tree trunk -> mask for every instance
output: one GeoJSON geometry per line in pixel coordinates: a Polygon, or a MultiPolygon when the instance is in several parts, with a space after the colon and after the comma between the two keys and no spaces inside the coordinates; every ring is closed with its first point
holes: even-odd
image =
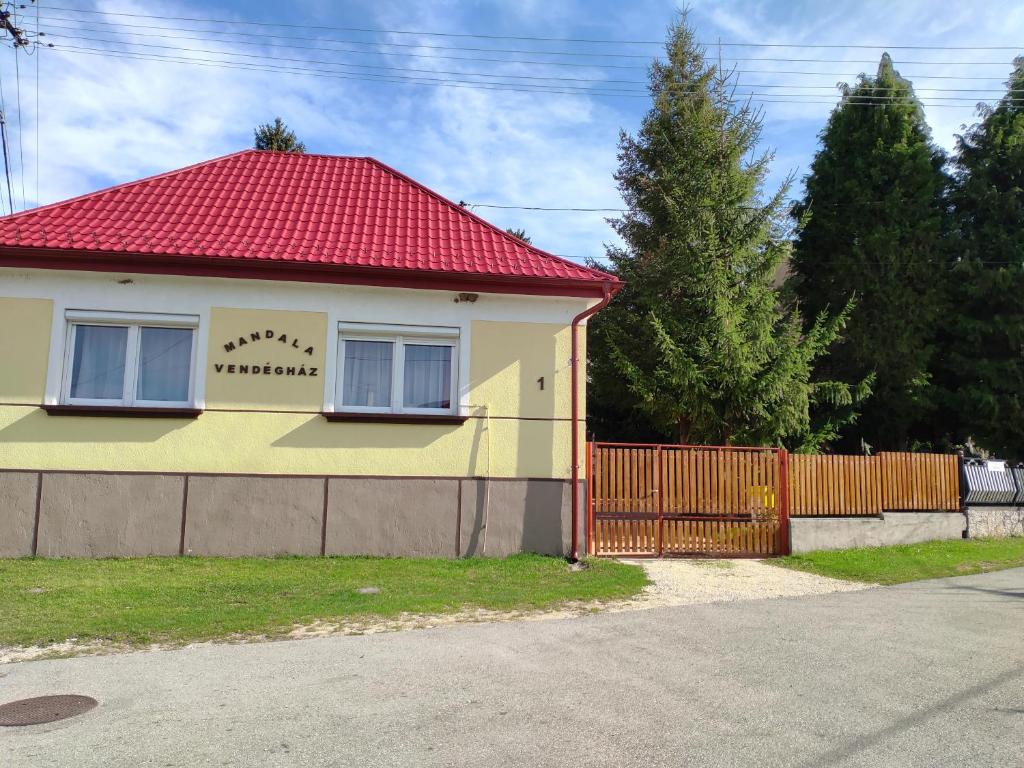
{"type": "Polygon", "coordinates": [[[689,444],[690,434],[690,419],[686,416],[680,416],[677,425],[677,439],[679,444],[684,445],[689,444]]]}

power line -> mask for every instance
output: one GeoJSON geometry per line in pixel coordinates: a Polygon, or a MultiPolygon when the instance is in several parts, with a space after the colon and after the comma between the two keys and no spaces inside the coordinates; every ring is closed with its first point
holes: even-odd
{"type": "MultiPolygon", "coordinates": [[[[630,212],[628,208],[547,207],[539,206],[528,206],[505,204],[474,203],[462,201],[460,204],[472,209],[476,208],[499,209],[551,212],[630,212]]],[[[853,201],[845,203],[817,203],[811,202],[809,207],[850,207],[876,205],[893,205],[892,201],[880,200],[867,200],[865,201],[853,201]]],[[[766,206],[751,205],[728,206],[745,210],[765,210],[766,206]]],[[[791,206],[803,204],[804,200],[790,199],[785,201],[786,205],[791,206]]],[[[707,209],[717,209],[723,207],[714,205],[697,205],[691,207],[707,209]]]]}
{"type": "Polygon", "coordinates": [[[572,207],[548,207],[475,203],[461,202],[459,204],[472,209],[478,208],[497,209],[506,209],[532,211],[573,212],[627,212],[629,209],[621,208],[594,208],[572,207]]]}
{"type": "MultiPolygon", "coordinates": [[[[508,73],[469,72],[457,70],[423,69],[377,65],[315,59],[284,57],[265,53],[257,54],[228,50],[193,48],[104,39],[89,38],[59,34],[55,37],[78,41],[171,50],[178,52],[211,54],[259,59],[269,59],[299,63],[324,64],[347,68],[372,69],[406,73],[421,73],[433,75],[453,75],[464,77],[500,78],[535,81],[554,81],[560,83],[594,83],[602,86],[623,84],[645,86],[644,94],[649,81],[637,79],[633,80],[519,75],[508,73]]],[[[835,85],[812,85],[758,82],[754,83],[744,83],[743,87],[760,88],[791,88],[807,90],[837,90],[835,85]]],[[[952,92],[1004,94],[1006,89],[942,88],[926,87],[916,89],[923,92],[952,92]]],[[[875,91],[905,91],[905,86],[888,87],[876,86],[875,91]]],[[[330,49],[316,48],[315,50],[334,51],[330,49]]]]}
{"type": "MultiPolygon", "coordinates": [[[[23,210],[27,207],[25,188],[24,141],[23,133],[22,106],[20,91],[20,82],[21,84],[19,57],[19,49],[23,46],[16,37],[14,49],[14,56],[16,79],[16,91],[18,131],[19,173],[21,186],[22,202],[21,206],[23,210]]],[[[17,17],[12,9],[15,23],[17,22],[17,17]]]]}
{"type": "MultiPolygon", "coordinates": [[[[35,198],[35,203],[38,207],[40,200],[40,85],[40,60],[37,49],[35,63],[35,106],[36,110],[35,121],[35,179],[36,183],[35,198]]],[[[38,40],[39,26],[40,22],[39,15],[39,7],[42,0],[35,0],[36,16],[36,31],[38,40]]]]}
{"type": "Polygon", "coordinates": [[[8,120],[3,89],[2,70],[0,70],[0,143],[2,143],[2,149],[10,213],[14,214],[13,199],[13,194],[11,181],[9,147],[7,126],[8,120]]]}
{"type": "MultiPolygon", "coordinates": [[[[557,61],[542,61],[527,59],[491,58],[475,56],[448,56],[434,53],[426,54],[403,51],[364,50],[345,48],[332,48],[323,50],[369,56],[409,57],[432,60],[465,61],[549,67],[562,67],[592,69],[618,69],[646,71],[646,65],[636,64],[584,63],[557,61]]],[[[104,22],[91,22],[106,24],[115,30],[98,30],[77,25],[70,27],[58,25],[54,29],[107,33],[111,31],[126,36],[213,42],[207,38],[119,31],[118,27],[155,29],[169,31],[182,31],[178,28],[144,25],[119,24],[104,22]]],[[[185,30],[204,34],[231,35],[253,38],[258,40],[275,39],[309,41],[307,36],[268,35],[260,33],[238,32],[219,30],[185,30]]],[[[737,69],[736,74],[786,74],[848,77],[850,72],[831,72],[788,70],[737,69]]],[[[907,78],[928,79],[970,80],[1001,82],[1005,75],[981,76],[906,74],[907,78]]],[[[227,40],[223,42],[242,45],[254,45],[246,41],[227,40]]],[[[319,42],[344,44],[351,41],[325,40],[320,38],[319,42]]],[[[370,42],[356,41],[358,45],[378,45],[370,42]]],[[[301,49],[304,46],[288,46],[301,49]]],[[[55,17],[59,20],[74,21],[55,17]]]]}
{"type": "MultiPolygon", "coordinates": [[[[245,71],[296,74],[324,78],[378,83],[422,85],[496,91],[619,98],[651,98],[642,91],[623,91],[603,90],[574,86],[558,87],[540,84],[532,84],[451,80],[446,78],[408,77],[397,75],[381,75],[306,68],[291,65],[285,66],[189,57],[99,49],[61,44],[53,49],[67,53],[169,63],[186,64],[211,68],[235,69],[245,71]]],[[[781,94],[737,93],[743,97],[755,97],[760,104],[784,103],[814,105],[837,105],[836,99],[823,99],[814,94],[781,94]]],[[[964,108],[965,103],[945,103],[951,101],[975,103],[998,100],[939,96],[943,101],[918,101],[924,106],[931,108],[964,108]]],[[[852,106],[883,107],[890,103],[885,96],[857,96],[858,100],[844,102],[852,106]]]]}
{"type": "MultiPolygon", "coordinates": [[[[531,49],[487,48],[374,41],[350,40],[329,40],[323,41],[345,44],[451,51],[486,53],[501,53],[593,58],[603,57],[636,59],[651,61],[655,56],[646,54],[627,54],[611,52],[551,51],[531,49]]],[[[822,63],[865,64],[878,65],[878,60],[830,59],[819,58],[813,59],[776,57],[741,57],[729,56],[727,61],[805,62],[822,63]]],[[[1008,67],[1009,61],[915,61],[907,60],[899,63],[910,64],[962,66],[993,66],[1008,67]]],[[[145,27],[174,31],[241,35],[242,33],[225,32],[216,30],[182,30],[170,27],[145,27]]],[[[89,22],[104,24],[111,27],[130,26],[121,23],[103,22],[89,22]]],[[[291,46],[314,50],[335,50],[314,46],[291,46]]],[[[258,35],[262,38],[277,37],[266,35],[258,35]]],[[[192,39],[177,35],[177,39],[192,39]]],[[[68,29],[68,27],[52,27],[56,29],[68,29]]],[[[141,33],[122,33],[139,35],[141,33]]],[[[77,26],[73,29],[81,29],[77,26]]]]}
{"type": "MultiPolygon", "coordinates": [[[[229,51],[131,43],[109,40],[93,40],[93,42],[161,49],[184,53],[199,53],[255,59],[262,61],[278,61],[342,67],[345,74],[360,75],[374,79],[382,77],[414,79],[432,82],[459,82],[473,85],[482,81],[451,81],[446,78],[434,78],[426,75],[453,75],[459,77],[514,78],[542,81],[538,83],[482,82],[487,85],[522,86],[532,89],[550,88],[548,82],[557,82],[557,88],[568,91],[593,92],[599,89],[605,95],[649,97],[647,89],[634,89],[619,87],[617,83],[642,85],[644,81],[625,81],[530,77],[513,75],[362,65],[318,59],[306,59],[265,54],[253,54],[229,51]],[[361,72],[350,72],[354,68],[370,68],[402,73],[397,75],[379,75],[361,72]],[[596,84],[592,87],[568,84],[575,82],[587,82],[596,84]]],[[[764,94],[754,90],[737,91],[738,96],[751,96],[819,97],[824,94],[764,94]]],[[[827,86],[804,86],[796,84],[748,84],[746,88],[827,88],[827,86]]],[[[998,90],[922,88],[922,91],[980,93],[1006,93],[998,90]]],[[[249,66],[247,62],[204,59],[196,57],[172,57],[190,61],[202,61],[249,66]]],[[[936,96],[942,100],[976,102],[978,97],[936,96]]],[[[868,100],[882,100],[889,97],[875,94],[857,94],[854,98],[868,100]]],[[[66,49],[101,52],[109,49],[80,46],[65,46],[61,45],[66,49]]],[[[877,87],[872,90],[904,91],[904,86],[890,87],[877,87]]],[[[133,51],[119,51],[140,56],[168,56],[164,54],[141,53],[133,51]]],[[[332,71],[291,66],[294,70],[314,72],[332,71]]],[[[679,91],[683,94],[699,92],[679,91]]]]}
{"type": "MultiPolygon", "coordinates": [[[[166,16],[134,13],[100,11],[78,8],[52,7],[52,10],[86,14],[200,23],[319,30],[402,35],[525,41],[601,44],[648,45],[663,45],[665,40],[645,40],[601,39],[504,35],[469,33],[450,33],[434,31],[399,30],[363,27],[346,27],[292,24],[277,22],[261,22],[257,21],[166,16]]],[[[707,46],[836,49],[850,48],[863,49],[919,50],[1019,50],[1021,46],[910,46],[851,44],[758,43],[723,42],[717,41],[707,46]]]]}

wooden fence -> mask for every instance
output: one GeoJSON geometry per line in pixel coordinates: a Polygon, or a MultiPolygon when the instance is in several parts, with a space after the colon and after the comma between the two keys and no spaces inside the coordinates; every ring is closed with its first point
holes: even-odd
{"type": "Polygon", "coordinates": [[[601,555],[639,554],[650,555],[761,556],[788,552],[789,517],[840,516],[877,516],[886,511],[957,511],[961,507],[959,457],[952,455],[900,453],[881,453],[875,456],[791,455],[781,449],[663,445],[590,443],[587,456],[588,551],[601,555]]]}
{"type": "Polygon", "coordinates": [[[883,495],[883,509],[888,510],[938,510],[955,511],[960,509],[961,501],[959,456],[953,455],[911,453],[879,453],[878,457],[881,467],[883,495]]]}
{"type": "Polygon", "coordinates": [[[785,453],[778,449],[658,445],[590,444],[588,453],[588,524],[590,553],[599,554],[741,556],[763,556],[786,552],[789,527],[783,512],[785,453]]]}
{"type": "Polygon", "coordinates": [[[885,511],[957,511],[960,507],[959,464],[956,455],[908,453],[882,453],[872,456],[790,455],[789,462],[790,516],[861,516],[878,515],[885,511]]]}

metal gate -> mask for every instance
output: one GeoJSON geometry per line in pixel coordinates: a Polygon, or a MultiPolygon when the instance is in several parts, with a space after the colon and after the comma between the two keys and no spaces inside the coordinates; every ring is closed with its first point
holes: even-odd
{"type": "Polygon", "coordinates": [[[593,555],[750,557],[762,557],[789,553],[787,453],[782,449],[643,444],[589,443],[587,455],[588,552],[593,555]]]}

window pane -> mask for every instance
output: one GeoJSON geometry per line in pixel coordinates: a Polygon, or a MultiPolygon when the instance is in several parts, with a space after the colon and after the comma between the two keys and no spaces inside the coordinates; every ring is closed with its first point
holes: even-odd
{"type": "Polygon", "coordinates": [[[71,398],[122,400],[123,386],[128,328],[127,327],[76,325],[70,392],[71,398]]]}
{"type": "Polygon", "coordinates": [[[451,376],[452,346],[405,344],[404,386],[404,408],[428,408],[447,409],[451,407],[451,376]]]}
{"type": "Polygon", "coordinates": [[[391,342],[344,340],[344,362],[343,405],[362,407],[390,407],[393,355],[394,344],[391,342]]]}
{"type": "Polygon", "coordinates": [[[142,327],[141,332],[137,395],[138,400],[155,401],[184,402],[189,400],[189,382],[193,333],[192,329],[142,327]]]}

